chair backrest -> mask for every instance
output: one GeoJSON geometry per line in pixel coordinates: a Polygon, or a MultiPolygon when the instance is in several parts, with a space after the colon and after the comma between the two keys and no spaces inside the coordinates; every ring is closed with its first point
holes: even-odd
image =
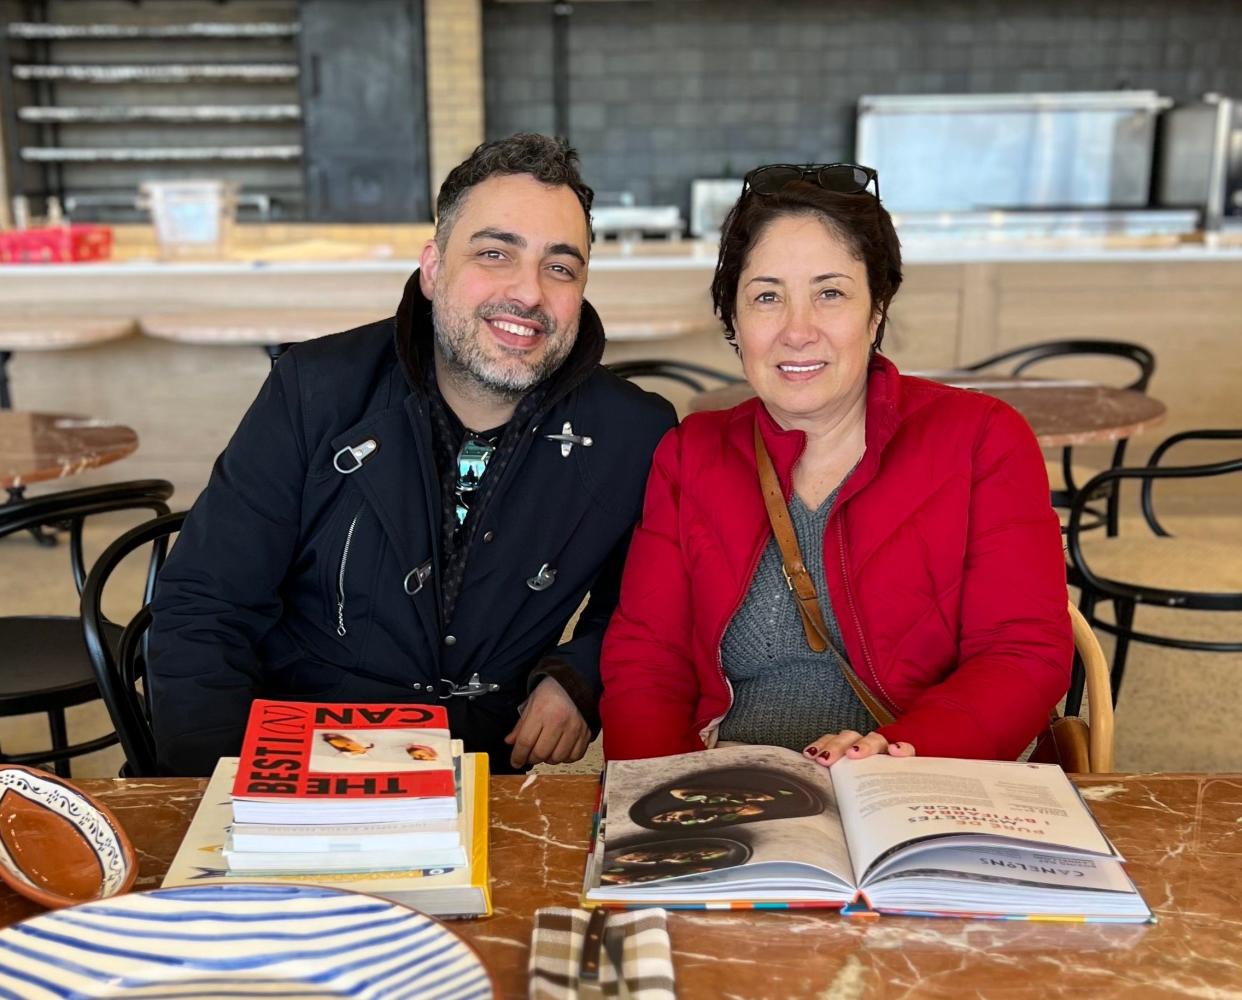
{"type": "MultiPolygon", "coordinates": [[[[1141,509],[1151,531],[1158,536],[1170,536],[1169,532],[1157,518],[1151,487],[1156,480],[1199,479],[1242,473],[1242,455],[1227,460],[1195,465],[1161,465],[1162,460],[1171,447],[1186,441],[1242,441],[1242,428],[1188,430],[1172,435],[1155,447],[1145,466],[1123,467],[1105,470],[1088,481],[1071,503],[1065,530],[1066,548],[1070,566],[1082,585],[1106,599],[1119,598],[1130,601],[1199,610],[1232,611],[1242,610],[1242,591],[1207,592],[1168,588],[1145,582],[1140,584],[1099,576],[1092,568],[1083,548],[1082,533],[1088,527],[1082,523],[1089,496],[1122,480],[1136,480],[1142,483],[1141,509]]],[[[1175,648],[1224,649],[1219,645],[1204,641],[1194,646],[1175,648]]]]}
{"type": "Polygon", "coordinates": [[[83,530],[85,518],[93,515],[133,509],[146,509],[157,515],[169,513],[167,502],[174,492],[173,484],[163,480],[138,480],[57,492],[31,497],[23,497],[0,505],[0,537],[49,525],[69,525],[69,555],[76,588],[80,595],[86,579],[86,570],[83,549],[83,530]]]}
{"type": "Polygon", "coordinates": [[[656,377],[678,382],[696,392],[704,392],[715,383],[727,385],[742,381],[742,376],[695,363],[664,359],[635,359],[614,362],[606,366],[617,376],[628,379],[647,377],[656,377]]]}
{"type": "Polygon", "coordinates": [[[1030,344],[1008,350],[962,367],[963,371],[979,371],[1000,366],[1008,366],[1012,375],[1020,375],[1036,364],[1055,358],[1079,356],[1116,357],[1131,362],[1137,367],[1138,373],[1134,380],[1121,387],[1146,392],[1155,369],[1155,356],[1147,347],[1129,342],[1101,339],[1066,339],[1030,344]]]}
{"type": "Polygon", "coordinates": [[[130,777],[154,776],[158,773],[149,699],[144,681],[146,653],[146,633],[151,621],[149,606],[157,575],[166,555],[170,537],[181,529],[185,511],[163,515],[137,526],[118,537],[96,561],[82,590],[82,623],[87,649],[101,693],[126,757],[123,775],[130,777]],[[104,589],[111,574],[129,553],[148,544],[153,548],[142,608],[124,629],[115,654],[105,636],[102,603],[104,589]]]}
{"type": "Polygon", "coordinates": [[[1093,773],[1108,773],[1113,771],[1114,715],[1109,666],[1095,634],[1077,607],[1070,603],[1069,608],[1075,648],[1084,668],[1088,701],[1089,749],[1089,770],[1093,773]]]}

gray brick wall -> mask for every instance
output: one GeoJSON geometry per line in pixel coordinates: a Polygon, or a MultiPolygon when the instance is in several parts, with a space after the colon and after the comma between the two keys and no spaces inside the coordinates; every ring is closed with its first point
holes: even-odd
{"type": "MultiPolygon", "coordinates": [[[[678,203],[686,212],[690,178],[732,175],[760,162],[836,160],[852,155],[856,100],[864,94],[1103,90],[1124,87],[1153,89],[1175,98],[1192,98],[1211,90],[1242,96],[1242,0],[852,0],[767,0],[654,0],[648,3],[577,3],[570,18],[570,136],[582,154],[587,179],[601,192],[632,191],[641,203],[678,203]]],[[[521,130],[552,131],[552,28],[548,5],[484,2],[485,131],[490,138],[521,130]]]]}

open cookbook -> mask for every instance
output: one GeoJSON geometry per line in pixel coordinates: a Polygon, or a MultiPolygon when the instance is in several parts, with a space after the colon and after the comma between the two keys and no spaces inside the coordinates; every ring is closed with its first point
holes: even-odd
{"type": "Polygon", "coordinates": [[[740,746],[662,758],[608,764],[583,890],[583,905],[718,908],[831,907],[847,912],[1149,923],[1154,918],[1076,789],[1058,766],[1025,763],[879,756],[822,767],[794,751],[774,747],[740,746]]]}

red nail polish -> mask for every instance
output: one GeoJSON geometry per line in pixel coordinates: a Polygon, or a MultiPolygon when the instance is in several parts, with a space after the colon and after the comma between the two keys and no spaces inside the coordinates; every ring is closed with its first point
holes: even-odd
{"type": "Polygon", "coordinates": [[[824,759],[830,759],[832,755],[832,750],[826,750],[818,754],[819,758],[824,759]]]}
{"type": "Polygon", "coordinates": [[[856,744],[850,748],[853,752],[857,752],[861,749],[860,745],[856,744]]]}
{"type": "Polygon", "coordinates": [[[816,756],[819,752],[819,748],[815,745],[811,745],[803,749],[805,750],[802,752],[811,756],[816,756]]]}

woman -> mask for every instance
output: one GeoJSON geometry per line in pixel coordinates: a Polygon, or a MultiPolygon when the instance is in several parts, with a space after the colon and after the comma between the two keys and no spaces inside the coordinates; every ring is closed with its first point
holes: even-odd
{"type": "Polygon", "coordinates": [[[641,524],[632,541],[619,605],[605,639],[601,663],[605,752],[611,758],[658,756],[701,749],[723,741],[776,744],[802,750],[823,765],[877,753],[1015,759],[1040,732],[1068,684],[1072,650],[1060,532],[1039,447],[1021,415],[995,398],[901,375],[879,350],[891,301],[901,282],[900,246],[870,168],[838,164],[753,170],[723,227],[713,302],[757,397],[729,411],[694,414],[665,436],[655,455],[641,524]],[[767,453],[775,473],[766,507],[758,471],[767,453]],[[785,554],[773,533],[787,517],[785,554]],[[810,573],[798,574],[798,549],[810,573]]]}

